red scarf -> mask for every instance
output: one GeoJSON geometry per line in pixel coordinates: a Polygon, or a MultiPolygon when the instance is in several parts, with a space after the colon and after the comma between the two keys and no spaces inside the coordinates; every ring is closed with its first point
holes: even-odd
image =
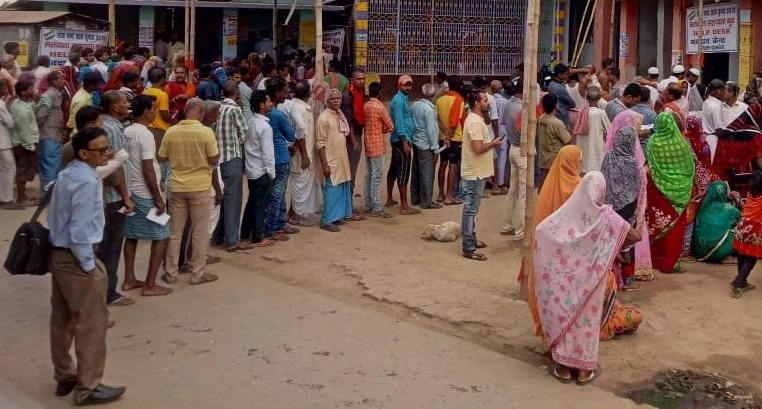
{"type": "Polygon", "coordinates": [[[364,108],[364,90],[357,89],[354,85],[350,85],[349,90],[353,97],[353,111],[354,121],[358,126],[364,127],[365,123],[364,108]]]}

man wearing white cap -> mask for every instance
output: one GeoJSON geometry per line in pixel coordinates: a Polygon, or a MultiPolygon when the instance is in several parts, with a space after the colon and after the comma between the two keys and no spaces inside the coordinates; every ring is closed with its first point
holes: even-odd
{"type": "Polygon", "coordinates": [[[705,100],[706,90],[706,86],[697,81],[701,74],[699,68],[691,68],[686,75],[686,79],[689,83],[688,99],[689,105],[689,111],[694,112],[701,111],[705,100]]]}
{"type": "Polygon", "coordinates": [[[667,88],[670,83],[677,82],[680,80],[684,79],[685,73],[685,67],[679,64],[672,67],[672,75],[658,83],[657,88],[658,92],[664,92],[667,88]]]}
{"type": "MultiPolygon", "coordinates": [[[[658,84],[659,80],[660,72],[659,68],[655,67],[650,67],[648,70],[648,74],[650,82],[658,84]]],[[[650,100],[651,105],[655,104],[655,103],[659,98],[659,92],[653,85],[649,84],[645,86],[649,89],[651,95],[650,100]]]]}

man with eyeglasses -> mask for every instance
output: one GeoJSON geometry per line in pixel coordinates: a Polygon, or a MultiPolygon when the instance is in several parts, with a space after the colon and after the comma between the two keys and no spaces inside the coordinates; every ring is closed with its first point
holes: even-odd
{"type": "Polygon", "coordinates": [[[73,140],[74,162],[59,173],[51,198],[48,216],[51,250],[48,259],[52,280],[50,332],[52,361],[54,365],[54,377],[57,382],[56,396],[65,396],[74,391],[73,401],[77,405],[89,405],[105,403],[118,399],[127,388],[105,386],[100,383],[104,370],[107,350],[106,343],[108,316],[106,297],[108,281],[104,265],[95,257],[94,246],[102,240],[104,229],[104,208],[102,186],[95,167],[105,166],[110,158],[109,142],[105,131],[100,128],[87,128],[78,133],[73,140]],[[76,367],[69,351],[74,342],[77,359],[76,367]]]}
{"type": "Polygon", "coordinates": [[[361,148],[363,141],[363,131],[365,124],[364,106],[365,102],[365,73],[362,69],[358,68],[352,72],[350,84],[342,96],[341,110],[350,125],[350,136],[347,142],[347,151],[350,163],[351,179],[351,188],[354,193],[356,176],[358,165],[361,158],[361,148]]]}

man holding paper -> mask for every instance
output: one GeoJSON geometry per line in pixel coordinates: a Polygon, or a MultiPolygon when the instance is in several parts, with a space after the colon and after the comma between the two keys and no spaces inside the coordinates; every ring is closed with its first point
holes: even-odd
{"type": "MultiPolygon", "coordinates": [[[[161,193],[159,186],[161,175],[156,155],[156,145],[153,134],[147,127],[158,114],[155,97],[146,95],[137,95],[130,106],[136,121],[124,130],[125,147],[129,155],[128,161],[131,198],[134,204],[134,215],[126,218],[124,236],[126,240],[124,245],[125,277],[122,287],[125,291],[141,287],[141,296],[158,296],[171,294],[172,289],[156,285],[156,277],[159,269],[164,260],[170,233],[167,221],[159,217],[166,212],[165,200],[161,193]],[[144,283],[135,278],[135,258],[138,240],[148,240],[152,242],[147,275],[144,283]]],[[[174,282],[165,278],[167,282],[174,282]]]]}

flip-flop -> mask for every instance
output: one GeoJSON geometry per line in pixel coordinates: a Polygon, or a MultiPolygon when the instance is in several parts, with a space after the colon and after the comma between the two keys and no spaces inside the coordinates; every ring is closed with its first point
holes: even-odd
{"type": "Polygon", "coordinates": [[[256,243],[252,243],[254,247],[258,248],[265,247],[273,246],[275,243],[275,242],[269,239],[264,239],[261,241],[256,243]]]}
{"type": "Polygon", "coordinates": [[[486,255],[471,251],[473,252],[466,252],[462,253],[462,257],[472,260],[481,261],[485,261],[488,259],[486,255]]]}
{"type": "Polygon", "coordinates": [[[135,300],[134,300],[130,297],[127,295],[121,295],[120,297],[113,301],[107,304],[109,306],[127,306],[135,304],[135,300]]]}
{"type": "Polygon", "coordinates": [[[576,382],[578,385],[583,386],[590,384],[592,382],[600,376],[602,372],[602,368],[599,364],[598,366],[592,373],[589,379],[585,381],[581,381],[577,378],[576,382]]]}
{"type": "Polygon", "coordinates": [[[481,241],[477,241],[476,245],[474,246],[478,249],[482,249],[488,247],[488,246],[485,242],[481,241]]]}
{"type": "Polygon", "coordinates": [[[548,367],[548,373],[555,378],[560,382],[564,384],[568,384],[574,381],[574,379],[570,377],[571,378],[566,379],[560,376],[557,371],[557,364],[554,364],[548,367]]]}
{"type": "Polygon", "coordinates": [[[655,276],[653,273],[649,273],[651,274],[637,276],[637,275],[633,278],[637,281],[646,282],[654,281],[655,280],[655,276]]]}

